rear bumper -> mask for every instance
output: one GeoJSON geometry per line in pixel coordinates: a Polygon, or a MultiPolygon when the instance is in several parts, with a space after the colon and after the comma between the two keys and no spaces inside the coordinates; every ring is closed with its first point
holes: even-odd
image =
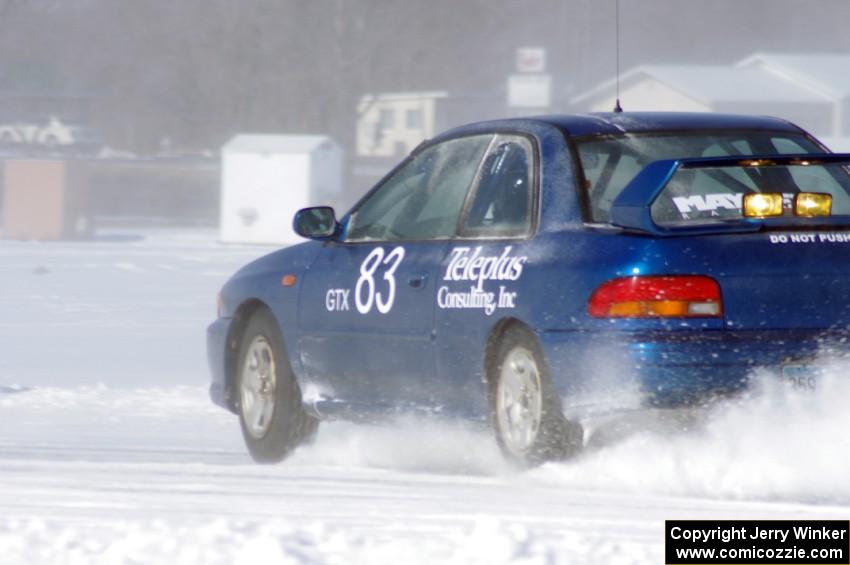
{"type": "Polygon", "coordinates": [[[230,388],[228,384],[226,356],[227,338],[233,318],[219,318],[207,328],[207,358],[211,376],[210,393],[211,400],[216,404],[232,411],[234,410],[230,397],[230,388]]]}
{"type": "Polygon", "coordinates": [[[656,407],[673,408],[697,405],[719,396],[733,395],[747,389],[755,370],[763,368],[779,370],[784,364],[810,362],[822,356],[837,356],[850,352],[850,332],[825,332],[808,330],[790,331],[763,331],[729,332],[725,331],[609,332],[545,332],[540,338],[551,369],[555,387],[564,400],[565,407],[576,404],[601,403],[626,403],[631,407],[656,407]]]}

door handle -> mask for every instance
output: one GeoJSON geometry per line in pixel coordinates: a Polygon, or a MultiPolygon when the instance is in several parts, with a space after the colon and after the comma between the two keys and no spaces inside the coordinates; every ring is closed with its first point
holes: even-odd
{"type": "Polygon", "coordinates": [[[408,280],[409,284],[412,288],[416,289],[420,289],[424,288],[428,278],[428,273],[424,273],[413,277],[408,280]]]}

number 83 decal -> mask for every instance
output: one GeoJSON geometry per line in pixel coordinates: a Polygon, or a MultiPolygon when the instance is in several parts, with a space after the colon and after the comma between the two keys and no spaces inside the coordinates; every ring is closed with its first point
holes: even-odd
{"type": "Polygon", "coordinates": [[[380,314],[386,314],[392,309],[396,293],[396,287],[395,272],[404,258],[405,252],[404,247],[396,247],[387,254],[383,248],[377,247],[361,262],[360,273],[355,289],[355,299],[357,310],[362,314],[368,314],[374,305],[380,314]],[[383,282],[377,282],[375,277],[381,273],[383,282]]]}

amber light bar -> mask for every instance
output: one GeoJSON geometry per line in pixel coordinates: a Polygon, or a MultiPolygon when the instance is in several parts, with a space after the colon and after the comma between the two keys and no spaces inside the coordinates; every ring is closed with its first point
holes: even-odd
{"type": "MultiPolygon", "coordinates": [[[[750,218],[782,217],[784,208],[783,195],[779,193],[753,193],[744,195],[743,202],[743,216],[750,218]]],[[[795,195],[793,209],[794,215],[802,217],[821,217],[831,215],[832,195],[825,193],[802,192],[795,195]]]]}

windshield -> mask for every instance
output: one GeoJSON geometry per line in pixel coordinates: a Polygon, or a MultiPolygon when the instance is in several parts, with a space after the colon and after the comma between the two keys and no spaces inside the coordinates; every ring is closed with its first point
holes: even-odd
{"type": "MultiPolygon", "coordinates": [[[[576,143],[582,164],[592,221],[608,222],[612,204],[629,182],[649,163],[665,159],[782,154],[800,154],[823,153],[822,149],[804,135],[768,132],[710,134],[649,134],[587,139],[576,143]]],[[[796,192],[823,192],[833,195],[833,215],[850,215],[850,179],[844,167],[839,165],[802,167],[749,167],[678,170],[652,207],[653,220],[660,225],[693,224],[742,218],[742,195],[755,192],[777,192],[785,194],[790,202],[796,192]]]]}

